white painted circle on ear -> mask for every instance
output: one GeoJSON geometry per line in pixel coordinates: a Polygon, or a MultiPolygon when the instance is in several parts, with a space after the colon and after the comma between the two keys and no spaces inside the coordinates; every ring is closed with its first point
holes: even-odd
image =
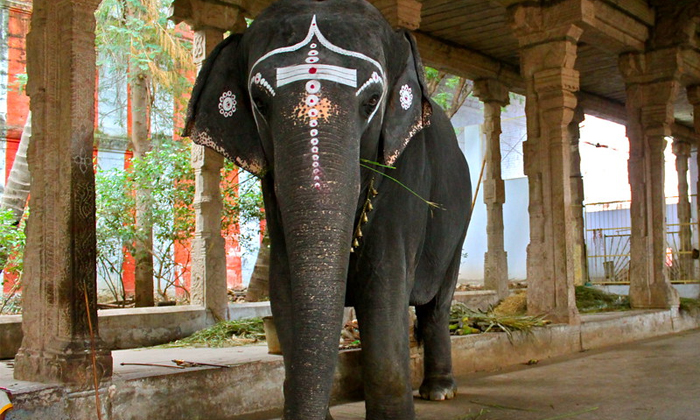
{"type": "Polygon", "coordinates": [[[236,112],[236,108],[237,104],[236,97],[231,91],[226,91],[228,92],[224,92],[220,98],[220,101],[218,106],[220,114],[227,118],[232,116],[236,112]]]}
{"type": "Polygon", "coordinates": [[[318,56],[319,52],[316,50],[312,50],[310,51],[309,51],[308,55],[311,56],[318,56]]]}
{"type": "Polygon", "coordinates": [[[306,91],[311,94],[315,94],[319,92],[321,88],[321,84],[320,81],[316,80],[312,80],[306,83],[306,91]]]}
{"type": "Polygon", "coordinates": [[[313,137],[319,136],[318,135],[319,131],[317,129],[313,129],[310,131],[310,135],[313,137]]]}
{"type": "Polygon", "coordinates": [[[315,43],[311,43],[309,47],[313,49],[317,48],[317,44],[315,43]]]}
{"type": "Polygon", "coordinates": [[[400,93],[400,102],[403,109],[407,110],[411,108],[413,104],[413,97],[412,88],[408,84],[401,86],[400,93]]]}
{"type": "Polygon", "coordinates": [[[318,168],[320,166],[319,162],[316,161],[312,163],[312,165],[314,168],[318,168]]]}
{"type": "Polygon", "coordinates": [[[317,118],[319,114],[319,111],[316,109],[310,109],[308,112],[308,116],[313,119],[317,118]]]}
{"type": "Polygon", "coordinates": [[[319,153],[319,148],[316,146],[314,146],[311,148],[311,152],[315,154],[319,153]]]}
{"type": "Polygon", "coordinates": [[[309,64],[313,64],[319,62],[319,58],[317,57],[309,57],[304,61],[309,64]]]}
{"type": "Polygon", "coordinates": [[[309,126],[313,128],[313,127],[317,127],[318,125],[318,120],[313,119],[315,120],[310,120],[309,126]]]}
{"type": "Polygon", "coordinates": [[[318,138],[312,138],[310,143],[314,146],[318,145],[319,143],[319,142],[318,138]]]}

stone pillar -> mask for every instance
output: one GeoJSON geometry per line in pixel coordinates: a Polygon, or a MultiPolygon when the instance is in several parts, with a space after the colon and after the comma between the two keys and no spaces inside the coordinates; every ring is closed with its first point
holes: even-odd
{"type": "Polygon", "coordinates": [[[511,22],[520,43],[521,71],[526,83],[527,140],[524,144],[525,171],[529,185],[530,242],[527,252],[528,289],[527,294],[529,314],[545,314],[554,322],[574,324],[581,323],[576,305],[574,284],[581,282],[577,277],[581,275],[574,264],[577,232],[571,204],[573,200],[571,184],[572,164],[571,141],[569,129],[577,104],[576,92],[579,88],[579,73],[573,68],[577,55],[577,42],[583,30],[574,24],[545,25],[541,22],[558,22],[551,17],[545,18],[549,12],[547,8],[529,3],[509,7],[511,22]]]}
{"type": "MultiPolygon", "coordinates": [[[[695,134],[700,134],[700,85],[695,85],[687,87],[687,95],[689,103],[693,105],[694,125],[695,134]]],[[[700,239],[700,176],[696,181],[697,190],[699,195],[696,199],[696,206],[697,204],[696,212],[698,216],[695,227],[700,239]]],[[[697,166],[700,171],[700,145],[696,145],[696,152],[697,166]]],[[[699,294],[698,298],[700,298],[699,294]]]]}
{"type": "MultiPolygon", "coordinates": [[[[193,143],[191,163],[195,171],[195,191],[194,206],[196,214],[195,234],[192,244],[191,304],[205,306],[216,320],[225,320],[227,316],[228,297],[227,292],[225,241],[221,234],[221,217],[223,206],[220,188],[221,175],[224,159],[220,154],[208,148],[193,143]]],[[[199,70],[206,57],[222,39],[226,31],[242,32],[246,26],[244,18],[238,7],[199,0],[176,0],[172,7],[172,19],[178,23],[184,21],[194,29],[193,58],[199,70]]]]}
{"type": "Polygon", "coordinates": [[[620,56],[620,68],[627,84],[627,135],[630,142],[629,175],[632,199],[630,213],[631,218],[630,261],[630,300],[633,308],[657,308],[661,309],[678,308],[679,295],[671,285],[665,268],[666,240],[664,174],[665,165],[664,154],[666,139],[671,133],[670,125],[674,122],[673,107],[680,85],[676,64],[675,48],[646,53],[630,53],[620,56]]]}
{"type": "Polygon", "coordinates": [[[95,198],[93,159],[96,60],[95,51],[95,12],[99,0],[68,1],[34,0],[31,33],[27,36],[28,92],[31,98],[32,126],[33,135],[28,154],[28,161],[31,174],[31,214],[28,222],[23,281],[23,342],[16,357],[14,373],[16,379],[30,381],[67,383],[78,389],[91,387],[95,373],[99,380],[110,377],[112,372],[112,357],[99,337],[96,304],[96,265],[95,198]]]}
{"type": "Polygon", "coordinates": [[[484,104],[484,121],[483,130],[486,142],[486,168],[483,185],[484,191],[484,201],[487,207],[487,233],[488,249],[485,255],[485,270],[484,275],[485,289],[496,291],[500,300],[509,295],[508,283],[508,277],[507,254],[504,247],[503,205],[505,201],[505,188],[501,173],[501,146],[500,142],[501,126],[501,108],[509,104],[509,92],[505,85],[494,79],[482,79],[474,82],[474,93],[484,104]]]}
{"type": "Polygon", "coordinates": [[[676,158],[676,168],[678,176],[678,184],[679,202],[677,208],[677,214],[679,222],[679,237],[680,241],[677,260],[680,267],[679,280],[691,280],[695,278],[694,271],[694,262],[692,258],[692,240],[691,217],[691,206],[689,196],[688,171],[688,163],[691,151],[691,147],[689,143],[678,139],[674,139],[673,144],[673,151],[676,158]]]}
{"type": "Polygon", "coordinates": [[[571,172],[570,176],[572,224],[573,223],[572,231],[574,243],[573,256],[574,284],[577,286],[584,285],[588,280],[588,267],[585,238],[584,205],[583,207],[584,195],[584,190],[583,177],[581,171],[581,160],[579,148],[580,134],[580,124],[585,120],[584,109],[579,105],[574,112],[574,116],[568,128],[571,142],[571,172]]]}

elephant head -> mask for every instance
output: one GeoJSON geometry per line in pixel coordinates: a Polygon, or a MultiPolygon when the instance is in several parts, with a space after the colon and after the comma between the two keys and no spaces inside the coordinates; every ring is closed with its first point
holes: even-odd
{"type": "Polygon", "coordinates": [[[394,32],[375,8],[363,0],[282,0],[263,12],[243,35],[231,35],[211,53],[199,74],[190,104],[185,132],[194,142],[212,148],[255,175],[263,177],[273,254],[277,253],[289,277],[285,285],[270,285],[290,291],[287,296],[272,299],[273,308],[290,305],[291,331],[282,343],[287,371],[285,419],[324,419],[335,364],[355,218],[360,195],[370,177],[360,167],[361,158],[392,166],[412,138],[428,123],[431,109],[422,78],[422,66],[412,37],[407,32],[394,32]]]}

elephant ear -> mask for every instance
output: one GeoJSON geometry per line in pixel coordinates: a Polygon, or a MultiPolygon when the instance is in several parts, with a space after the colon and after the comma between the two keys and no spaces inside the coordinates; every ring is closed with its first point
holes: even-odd
{"type": "Polygon", "coordinates": [[[183,136],[188,136],[197,144],[211,148],[234,162],[239,166],[257,176],[261,176],[265,173],[267,164],[253,115],[246,83],[246,71],[242,63],[239,45],[242,35],[234,34],[222,41],[210,54],[204,63],[197,78],[189,104],[183,136]]]}
{"type": "Polygon", "coordinates": [[[424,79],[423,68],[415,40],[409,32],[402,31],[398,34],[401,38],[400,43],[404,49],[408,51],[407,58],[404,52],[405,63],[399,75],[395,78],[388,94],[387,104],[382,127],[383,149],[384,162],[388,165],[393,165],[413,137],[424,128],[430,125],[430,119],[432,112],[432,107],[427,92],[427,87],[424,79]]]}

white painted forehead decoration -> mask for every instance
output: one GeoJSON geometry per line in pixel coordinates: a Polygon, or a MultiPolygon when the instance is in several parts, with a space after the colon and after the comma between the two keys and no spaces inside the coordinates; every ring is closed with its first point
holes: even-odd
{"type": "Polygon", "coordinates": [[[325,80],[334,81],[354,88],[357,87],[357,70],[344,68],[336,66],[319,64],[304,64],[277,69],[277,87],[281,87],[296,81],[307,80],[325,80]]]}
{"type": "Polygon", "coordinates": [[[306,64],[292,66],[277,69],[277,88],[296,81],[307,80],[317,80],[322,79],[336,82],[356,88],[357,84],[357,70],[330,65],[318,64],[321,58],[317,49],[319,45],[313,42],[314,38],[325,48],[340,55],[357,58],[368,62],[375,66],[381,76],[382,84],[386,85],[383,68],[379,62],[361,53],[344,49],[333,44],[323,35],[318,27],[315,14],[311,22],[308,33],[304,40],[294,45],[276,49],[266,54],[256,61],[252,67],[248,80],[253,83],[252,75],[258,65],[269,58],[279,54],[294,52],[308,45],[312,49],[305,60],[306,64]]]}

